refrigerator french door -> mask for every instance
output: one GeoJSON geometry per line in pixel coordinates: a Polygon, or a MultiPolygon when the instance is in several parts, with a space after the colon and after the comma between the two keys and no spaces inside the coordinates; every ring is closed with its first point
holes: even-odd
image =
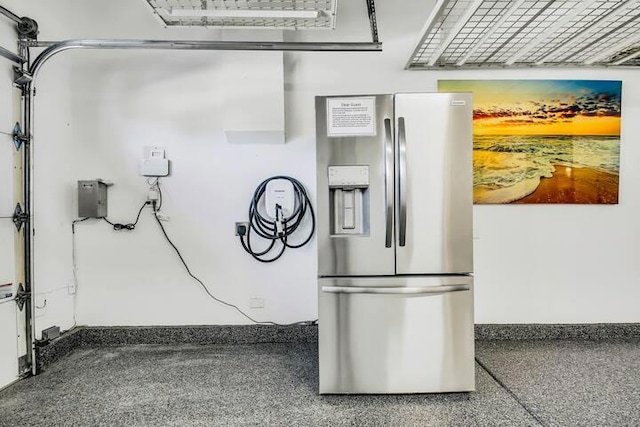
{"type": "Polygon", "coordinates": [[[473,325],[472,190],[472,95],[465,93],[409,93],[388,95],[316,97],[318,185],[318,258],[320,393],[408,393],[470,391],[475,388],[473,325]]]}

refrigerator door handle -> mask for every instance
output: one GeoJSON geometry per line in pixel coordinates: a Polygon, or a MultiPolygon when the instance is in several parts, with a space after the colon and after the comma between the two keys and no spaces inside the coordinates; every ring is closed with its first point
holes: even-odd
{"type": "Polygon", "coordinates": [[[449,285],[425,287],[352,287],[330,286],[322,286],[322,292],[340,294],[367,294],[390,295],[431,295],[470,290],[470,286],[465,284],[458,285],[449,285]]]}
{"type": "Polygon", "coordinates": [[[387,118],[384,121],[385,143],[385,152],[384,156],[385,162],[385,241],[385,247],[392,248],[393,212],[393,143],[391,125],[391,119],[387,118]]]}
{"type": "Polygon", "coordinates": [[[399,189],[399,241],[399,246],[404,247],[406,244],[407,220],[407,203],[406,199],[407,189],[406,190],[407,182],[407,147],[406,140],[405,117],[399,117],[398,122],[399,159],[399,181],[398,185],[399,189]]]}

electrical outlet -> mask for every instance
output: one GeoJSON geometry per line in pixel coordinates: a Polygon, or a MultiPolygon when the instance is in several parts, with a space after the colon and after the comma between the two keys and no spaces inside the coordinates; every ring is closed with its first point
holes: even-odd
{"type": "Polygon", "coordinates": [[[147,195],[147,201],[151,202],[158,201],[159,199],[159,193],[158,191],[154,189],[149,189],[147,195]]]}
{"type": "Polygon", "coordinates": [[[74,281],[72,281],[67,284],[67,291],[68,295],[72,295],[76,294],[77,289],[76,284],[74,281]]]}
{"type": "Polygon", "coordinates": [[[244,236],[248,233],[249,227],[249,223],[247,222],[235,222],[235,235],[238,236],[244,236]]]}
{"type": "Polygon", "coordinates": [[[265,307],[265,300],[262,298],[250,298],[249,300],[249,304],[250,308],[255,309],[261,309],[265,307]]]}

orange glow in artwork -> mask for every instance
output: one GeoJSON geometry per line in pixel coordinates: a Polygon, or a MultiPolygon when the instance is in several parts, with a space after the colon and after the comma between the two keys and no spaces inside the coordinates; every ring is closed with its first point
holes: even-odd
{"type": "Polygon", "coordinates": [[[571,80],[440,80],[438,86],[440,92],[473,92],[474,170],[474,202],[478,204],[531,203],[551,203],[618,204],[621,110],[621,81],[571,80]]]}

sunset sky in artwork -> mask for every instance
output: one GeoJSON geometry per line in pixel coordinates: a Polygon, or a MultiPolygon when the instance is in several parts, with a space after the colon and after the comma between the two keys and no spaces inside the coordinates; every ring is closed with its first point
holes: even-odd
{"type": "Polygon", "coordinates": [[[620,135],[621,99],[621,81],[558,80],[439,80],[438,87],[439,92],[473,92],[474,100],[474,134],[481,135],[620,135]]]}

